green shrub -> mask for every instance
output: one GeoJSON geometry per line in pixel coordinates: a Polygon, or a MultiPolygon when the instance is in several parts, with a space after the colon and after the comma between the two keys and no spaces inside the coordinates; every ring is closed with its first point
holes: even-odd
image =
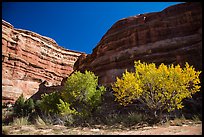
{"type": "Polygon", "coordinates": [[[57,92],[51,92],[53,93],[46,94],[46,93],[42,95],[41,96],[42,99],[39,101],[38,102],[38,106],[40,107],[41,111],[42,111],[47,114],[50,113],[59,113],[58,106],[56,105],[60,103],[59,98],[60,100],[60,94],[57,92]]]}
{"type": "Polygon", "coordinates": [[[78,71],[77,71],[69,77],[68,78],[65,84],[65,89],[62,93],[61,91],[62,99],[65,101],[70,103],[77,111],[81,113],[81,115],[88,115],[94,111],[97,106],[101,103],[101,98],[102,94],[106,91],[105,87],[101,86],[99,88],[98,83],[98,77],[94,75],[94,73],[89,71],[85,71],[85,73],[82,73],[78,71]]]}
{"type": "Polygon", "coordinates": [[[62,100],[61,97],[60,93],[58,92],[53,92],[49,94],[46,94],[46,93],[42,95],[42,99],[36,103],[40,108],[43,113],[48,114],[59,114],[64,115],[73,114],[77,114],[77,112],[73,107],[72,109],[69,103],[62,100]]]}
{"type": "Polygon", "coordinates": [[[71,109],[70,106],[70,104],[66,102],[65,102],[61,99],[59,99],[59,102],[61,103],[57,104],[57,106],[59,111],[61,115],[77,114],[77,111],[75,109],[71,109]]]}
{"type": "MultiPolygon", "coordinates": [[[[98,77],[94,75],[94,73],[86,71],[85,72],[85,73],[76,72],[70,76],[67,80],[64,89],[66,90],[59,92],[53,92],[48,94],[44,94],[42,95],[42,99],[36,102],[35,104],[35,108],[38,109],[41,114],[48,116],[47,119],[49,122],[47,123],[54,123],[52,124],[58,123],[63,124],[70,125],[78,123],[82,123],[86,122],[90,115],[96,110],[97,106],[99,106],[101,102],[101,98],[103,94],[106,90],[104,86],[98,86],[98,77]],[[56,114],[59,117],[55,117],[56,114]]],[[[46,122],[46,117],[45,120],[46,122]]]]}
{"type": "Polygon", "coordinates": [[[29,98],[31,99],[26,100],[24,104],[24,113],[27,115],[33,112],[35,108],[35,103],[34,105],[33,99],[29,98]]]}
{"type": "Polygon", "coordinates": [[[186,64],[185,68],[181,69],[179,65],[175,66],[175,68],[173,64],[168,66],[162,64],[157,68],[153,62],[149,64],[138,61],[135,64],[135,71],[134,73],[126,71],[123,75],[121,79],[117,77],[117,81],[112,85],[116,99],[120,104],[125,106],[137,100],[142,104],[141,107],[149,113],[155,118],[160,118],[163,111],[168,111],[168,112],[172,111],[176,109],[181,109],[183,106],[181,101],[185,98],[192,98],[192,94],[193,94],[199,91],[200,86],[197,85],[200,83],[199,77],[200,71],[195,71],[195,69],[187,63],[186,64]]]}
{"type": "Polygon", "coordinates": [[[17,116],[23,116],[24,114],[23,110],[24,111],[23,109],[25,104],[25,100],[23,96],[23,94],[21,94],[21,95],[16,101],[14,105],[14,114],[17,116]]]}
{"type": "Polygon", "coordinates": [[[29,98],[31,99],[25,100],[22,93],[21,95],[16,101],[14,105],[13,111],[14,109],[14,114],[19,117],[23,116],[27,116],[34,111],[35,108],[34,105],[33,99],[29,98]]]}

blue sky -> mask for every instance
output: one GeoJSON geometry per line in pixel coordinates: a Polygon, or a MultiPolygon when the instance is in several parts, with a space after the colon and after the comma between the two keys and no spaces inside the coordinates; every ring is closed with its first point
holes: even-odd
{"type": "Polygon", "coordinates": [[[24,29],[32,31],[51,38],[55,40],[59,45],[67,49],[84,52],[91,55],[93,49],[101,39],[102,37],[115,22],[123,18],[139,14],[152,12],[156,12],[160,11],[169,6],[177,4],[182,2],[2,2],[2,19],[12,24],[16,28],[24,29]]]}

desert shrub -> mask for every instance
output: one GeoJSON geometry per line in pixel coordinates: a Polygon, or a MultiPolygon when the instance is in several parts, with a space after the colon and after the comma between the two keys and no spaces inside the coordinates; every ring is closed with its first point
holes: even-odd
{"type": "Polygon", "coordinates": [[[60,103],[59,98],[60,100],[60,94],[57,92],[53,92],[48,94],[46,93],[42,95],[41,96],[42,99],[41,100],[37,102],[39,107],[43,113],[48,113],[46,114],[51,113],[59,113],[58,106],[56,105],[60,103]]]}
{"type": "Polygon", "coordinates": [[[42,95],[42,99],[36,103],[40,108],[43,113],[50,114],[57,114],[66,115],[71,114],[75,114],[78,112],[75,109],[71,108],[70,104],[69,103],[62,100],[61,98],[62,98],[59,92],[53,92],[49,94],[46,94],[46,93],[42,95]]]}
{"type": "Polygon", "coordinates": [[[129,126],[139,123],[144,122],[145,121],[145,117],[144,119],[143,114],[131,112],[129,112],[127,116],[123,119],[124,124],[128,125],[129,126]]]}
{"type": "Polygon", "coordinates": [[[119,102],[121,105],[125,106],[137,100],[141,103],[141,107],[148,113],[154,117],[152,118],[161,118],[161,114],[165,111],[170,112],[176,109],[181,109],[183,106],[181,101],[185,98],[191,98],[193,94],[199,91],[200,86],[198,85],[200,82],[199,77],[200,71],[195,71],[195,69],[187,63],[183,69],[179,65],[175,66],[173,64],[168,66],[162,64],[157,67],[154,63],[146,64],[148,63],[142,63],[138,60],[135,64],[135,72],[129,72],[126,70],[123,74],[122,78],[117,78],[116,82],[112,84],[112,89],[114,90],[115,100],[119,102]]]}
{"type": "Polygon", "coordinates": [[[85,73],[82,73],[78,71],[77,71],[74,73],[69,77],[68,78],[65,84],[65,90],[61,92],[62,98],[65,101],[69,103],[78,111],[80,115],[87,116],[94,111],[97,106],[101,103],[101,98],[102,94],[106,91],[105,87],[101,86],[98,86],[98,77],[94,75],[94,73],[89,71],[85,71],[85,73]]]}
{"type": "Polygon", "coordinates": [[[39,116],[37,116],[35,120],[35,125],[38,126],[46,126],[46,122],[39,116]]]}
{"type": "Polygon", "coordinates": [[[129,112],[125,114],[121,114],[115,113],[110,114],[100,117],[99,118],[99,122],[107,125],[117,125],[119,124],[123,126],[128,127],[132,126],[136,124],[146,122],[146,118],[145,115],[141,114],[143,113],[133,112],[129,112]]]}
{"type": "Polygon", "coordinates": [[[27,115],[33,112],[35,108],[35,105],[33,99],[29,98],[31,99],[26,100],[24,104],[24,113],[27,115]]]}
{"type": "MultiPolygon", "coordinates": [[[[35,106],[35,107],[42,116],[45,115],[48,119],[49,123],[53,123],[51,124],[57,123],[69,125],[71,125],[75,123],[82,123],[86,121],[92,112],[95,112],[96,108],[100,105],[102,99],[101,98],[103,94],[106,90],[104,86],[98,86],[98,77],[94,75],[94,73],[86,71],[85,72],[84,74],[80,72],[76,72],[69,77],[68,78],[64,87],[65,90],[64,90],[60,92],[54,92],[47,94],[43,94],[41,98],[41,100],[36,101],[35,106]],[[57,118],[54,116],[57,115],[57,118]]],[[[46,122],[46,117],[45,120],[46,122]]]]}
{"type": "Polygon", "coordinates": [[[40,111],[40,106],[41,100],[34,100],[34,107],[37,112],[40,111]]]}
{"type": "Polygon", "coordinates": [[[14,114],[18,116],[22,116],[24,114],[23,111],[24,106],[25,102],[25,100],[23,96],[23,94],[21,94],[21,95],[16,101],[14,105],[14,109],[13,107],[14,111],[14,114]]]}
{"type": "Polygon", "coordinates": [[[64,115],[63,120],[64,121],[66,122],[64,122],[65,124],[63,125],[68,126],[73,125],[74,124],[76,120],[75,120],[73,115],[64,115]]]}
{"type": "Polygon", "coordinates": [[[23,116],[27,116],[34,111],[35,106],[33,100],[34,99],[29,98],[31,99],[25,100],[22,93],[21,95],[16,101],[13,108],[14,112],[15,115],[19,117],[23,116]]]}
{"type": "Polygon", "coordinates": [[[59,111],[61,115],[77,114],[77,111],[75,109],[71,109],[70,104],[67,102],[65,102],[61,99],[59,99],[59,102],[61,103],[57,104],[57,106],[59,111]]]}

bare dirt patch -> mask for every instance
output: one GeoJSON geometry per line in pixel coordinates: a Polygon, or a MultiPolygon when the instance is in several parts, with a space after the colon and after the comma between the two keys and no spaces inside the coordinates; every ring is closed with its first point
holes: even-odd
{"type": "Polygon", "coordinates": [[[154,126],[150,127],[150,126],[137,129],[137,127],[125,128],[116,128],[100,126],[94,127],[69,127],[58,125],[52,125],[48,126],[40,127],[33,125],[29,125],[20,127],[12,126],[3,126],[3,130],[6,130],[8,135],[202,135],[202,124],[195,124],[191,125],[173,126],[170,125],[166,126],[154,126]]]}

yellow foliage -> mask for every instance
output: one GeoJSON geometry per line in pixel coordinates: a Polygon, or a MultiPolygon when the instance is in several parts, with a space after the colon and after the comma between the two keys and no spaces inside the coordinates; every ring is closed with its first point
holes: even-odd
{"type": "Polygon", "coordinates": [[[200,71],[195,71],[195,69],[187,63],[183,69],[178,65],[174,66],[173,64],[168,66],[161,64],[157,67],[154,63],[142,63],[138,60],[135,64],[135,73],[128,72],[127,69],[123,75],[121,79],[117,77],[117,81],[111,85],[114,92],[116,99],[120,104],[125,106],[131,103],[135,100],[138,99],[141,103],[145,104],[149,108],[153,110],[168,110],[169,112],[175,109],[181,109],[183,106],[181,101],[185,98],[191,98],[193,94],[199,91],[200,87],[198,84],[200,83],[199,77],[200,71]]]}
{"type": "Polygon", "coordinates": [[[124,74],[123,75],[123,79],[121,79],[117,78],[117,82],[114,84],[113,89],[114,91],[118,91],[116,92],[118,93],[114,94],[121,105],[125,105],[124,106],[130,103],[132,103],[132,100],[139,97],[141,95],[142,91],[140,84],[141,83],[139,79],[138,80],[134,73],[131,73],[126,70],[124,74]],[[136,81],[138,82],[133,82],[136,81]]]}

